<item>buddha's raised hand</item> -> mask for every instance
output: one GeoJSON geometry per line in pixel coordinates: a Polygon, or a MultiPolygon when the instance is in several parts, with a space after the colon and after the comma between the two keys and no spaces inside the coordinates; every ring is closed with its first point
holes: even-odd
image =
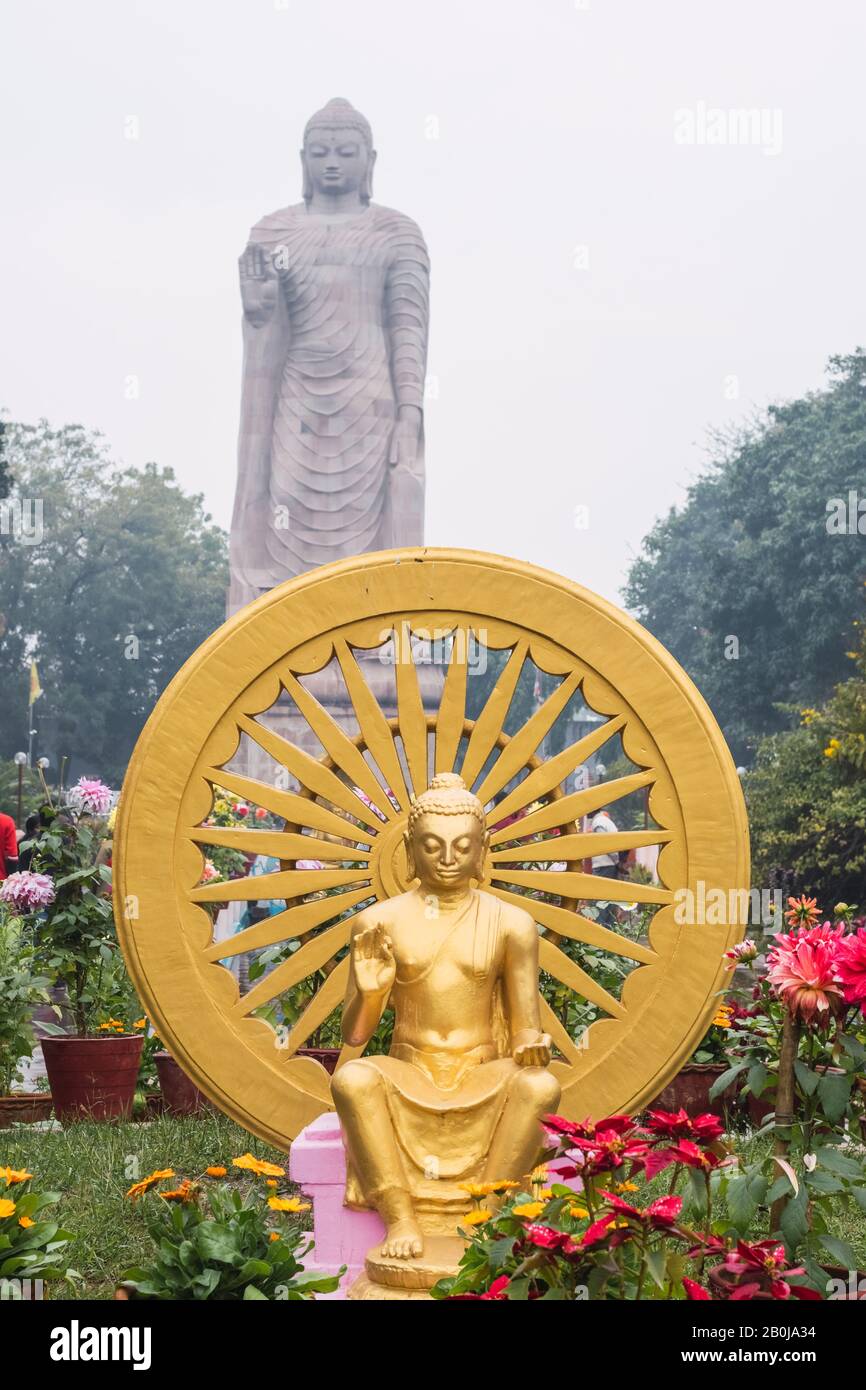
{"type": "Polygon", "coordinates": [[[396,974],[396,964],[391,948],[391,941],[381,923],[363,929],[354,939],[352,954],[353,971],[356,987],[361,994],[380,994],[391,990],[396,974]]]}
{"type": "Polygon", "coordinates": [[[245,314],[255,325],[268,320],[276,305],[279,291],[279,275],[274,265],[272,256],[260,246],[249,244],[239,258],[240,281],[242,301],[245,314]]]}

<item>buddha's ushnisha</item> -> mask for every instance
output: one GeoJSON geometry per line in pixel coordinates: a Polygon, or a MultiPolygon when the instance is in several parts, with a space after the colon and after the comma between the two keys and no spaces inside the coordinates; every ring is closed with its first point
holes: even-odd
{"type": "Polygon", "coordinates": [[[231,534],[233,606],[313,567],[369,550],[423,543],[423,410],[428,324],[429,261],[423,235],[410,217],[371,202],[375,151],[369,122],[345,100],[336,98],[309,119],[303,136],[303,200],[263,218],[253,229],[239,262],[245,346],[237,487],[231,534]]]}
{"type": "Polygon", "coordinates": [[[409,891],[366,910],[356,918],[351,937],[351,968],[343,1014],[343,1041],[352,1046],[365,1046],[388,1007],[395,1016],[391,1053],[349,1060],[334,1076],[333,1095],[345,1136],[348,1159],[346,1204],[378,1209],[387,1228],[382,1254],[408,1260],[422,1253],[425,1229],[442,1232],[466,1205],[465,1182],[524,1177],[534,1165],[542,1143],[541,1117],[556,1109],[561,1088],[550,1070],[551,1040],[539,1027],[537,927],[529,913],[479,889],[488,839],[483,806],[455,773],[438,774],[410,808],[406,840],[409,875],[418,882],[409,891]]]}

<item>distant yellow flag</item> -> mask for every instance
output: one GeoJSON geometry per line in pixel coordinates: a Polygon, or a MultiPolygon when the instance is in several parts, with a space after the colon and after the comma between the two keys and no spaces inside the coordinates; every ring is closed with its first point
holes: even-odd
{"type": "Polygon", "coordinates": [[[31,661],[30,670],[30,681],[29,704],[32,705],[43,693],[39,680],[37,666],[35,661],[31,661]]]}

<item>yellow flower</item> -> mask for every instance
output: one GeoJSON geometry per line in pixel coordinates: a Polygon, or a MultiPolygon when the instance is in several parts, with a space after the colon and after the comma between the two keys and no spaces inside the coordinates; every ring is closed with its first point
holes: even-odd
{"type": "Polygon", "coordinates": [[[249,1152],[239,1158],[232,1159],[233,1166],[250,1171],[261,1176],[285,1177],[285,1172],[283,1168],[263,1160],[258,1159],[249,1152]]]}
{"type": "Polygon", "coordinates": [[[15,1214],[16,1207],[15,1202],[9,1199],[0,1199],[0,1219],[9,1217],[15,1214]]]}
{"type": "Polygon", "coordinates": [[[630,1181],[624,1181],[613,1184],[614,1191],[618,1193],[629,1192],[635,1192],[639,1191],[639,1185],[630,1181]]]}
{"type": "Polygon", "coordinates": [[[126,1196],[134,1201],[158,1182],[175,1176],[174,1170],[170,1169],[156,1170],[145,1178],[136,1183],[127,1191],[126,1196]]]}
{"type": "Polygon", "coordinates": [[[818,710],[811,708],[806,708],[800,711],[803,725],[809,725],[816,719],[819,717],[818,710]]]}
{"type": "Polygon", "coordinates": [[[478,1208],[462,1217],[463,1224],[467,1226],[478,1226],[491,1219],[492,1214],[490,1210],[482,1208],[478,1208]]]}
{"type": "Polygon", "coordinates": [[[280,1239],[280,1233],[275,1231],[274,1231],[269,1234],[269,1242],[273,1242],[280,1239]]]}
{"type": "Polygon", "coordinates": [[[490,1194],[493,1190],[488,1184],[480,1183],[470,1183],[459,1183],[459,1187],[474,1199],[479,1199],[490,1194]]]}
{"type": "Polygon", "coordinates": [[[148,1020],[145,1015],[143,1017],[133,1022],[133,1027],[138,1030],[146,1028],[148,1020]]]}
{"type": "Polygon", "coordinates": [[[831,738],[827,746],[824,750],[824,756],[830,758],[837,756],[841,744],[839,738],[831,738]]]}
{"type": "Polygon", "coordinates": [[[547,1166],[543,1164],[534,1168],[529,1176],[532,1183],[544,1183],[548,1177],[547,1166]]]}
{"type": "Polygon", "coordinates": [[[553,1192],[551,1188],[547,1187],[540,1190],[537,1195],[539,1200],[550,1201],[553,1197],[553,1192]]]}
{"type": "Polygon", "coordinates": [[[24,1216],[19,1219],[19,1226],[25,1229],[32,1227],[35,1223],[29,1216],[24,1216]]]}
{"type": "Polygon", "coordinates": [[[227,1176],[227,1170],[224,1166],[218,1165],[208,1166],[206,1170],[206,1174],[212,1177],[219,1178],[227,1176]]]}
{"type": "Polygon", "coordinates": [[[277,1179],[273,1178],[267,1178],[265,1184],[267,1188],[271,1189],[275,1189],[278,1187],[278,1183],[277,1179]]]}
{"type": "Polygon", "coordinates": [[[585,1208],[578,1206],[571,1206],[569,1209],[569,1214],[573,1219],[578,1220],[588,1219],[589,1214],[585,1208]]]}
{"type": "Polygon", "coordinates": [[[0,1176],[5,1177],[7,1186],[27,1181],[34,1175],[25,1169],[19,1170],[15,1170],[7,1166],[5,1167],[0,1167],[0,1176]]]}
{"type": "Polygon", "coordinates": [[[297,1197],[287,1198],[283,1198],[272,1196],[268,1198],[268,1203],[269,1208],[275,1211],[294,1213],[299,1213],[307,1211],[311,1209],[311,1204],[301,1202],[297,1197]]]}
{"type": "Polygon", "coordinates": [[[538,1201],[533,1201],[516,1206],[511,1210],[515,1216],[531,1219],[537,1218],[544,1210],[545,1203],[538,1201]]]}
{"type": "Polygon", "coordinates": [[[486,1192],[491,1195],[506,1192],[520,1188],[520,1183],[516,1181],[503,1179],[482,1184],[486,1192]]]}

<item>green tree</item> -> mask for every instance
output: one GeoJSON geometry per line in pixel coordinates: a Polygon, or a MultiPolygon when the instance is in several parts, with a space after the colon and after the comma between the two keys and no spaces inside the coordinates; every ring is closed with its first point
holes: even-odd
{"type": "Polygon", "coordinates": [[[75,425],[55,429],[44,420],[35,426],[11,423],[4,432],[11,501],[29,500],[42,505],[41,536],[32,544],[23,536],[4,534],[0,554],[0,703],[5,712],[0,733],[0,758],[25,747],[29,661],[36,659],[44,694],[33,707],[38,736],[36,752],[50,757],[55,771],[63,754],[71,759],[71,775],[94,773],[118,785],[139,731],[163,688],[194,649],[223,620],[227,565],[226,537],[205,512],[201,495],[184,494],[170,469],[148,464],[143,469],[121,468],[112,462],[100,435],[75,425]]]}
{"type": "Polygon", "coordinates": [[[655,524],[632,567],[623,593],[628,607],[676,656],[707,698],[739,761],[747,761],[759,737],[784,728],[789,718],[782,706],[814,704],[824,699],[845,673],[845,651],[866,566],[866,534],[836,531],[838,502],[847,508],[849,493],[866,492],[866,351],[830,359],[828,389],[776,407],[731,438],[715,437],[709,469],[688,490],[685,503],[655,524]]]}
{"type": "Polygon", "coordinates": [[[847,654],[855,662],[856,674],[838,685],[823,707],[801,710],[801,728],[767,737],[759,745],[755,769],[744,779],[752,836],[753,883],[762,887],[779,878],[779,870],[789,870],[792,890],[815,896],[828,915],[838,900],[866,905],[866,625],[860,624],[859,650],[847,654]]]}

